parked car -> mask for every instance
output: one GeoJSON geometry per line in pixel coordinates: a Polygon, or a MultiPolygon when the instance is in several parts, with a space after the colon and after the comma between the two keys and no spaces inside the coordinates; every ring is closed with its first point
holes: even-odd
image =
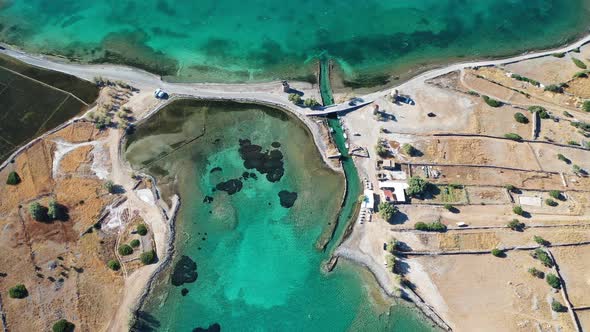
{"type": "Polygon", "coordinates": [[[154,93],[155,98],[160,99],[168,99],[169,95],[164,91],[161,89],[159,88],[155,90],[154,93]]]}
{"type": "Polygon", "coordinates": [[[397,103],[398,102],[404,103],[410,105],[415,105],[415,104],[414,100],[409,97],[405,96],[398,95],[396,99],[397,103]]]}

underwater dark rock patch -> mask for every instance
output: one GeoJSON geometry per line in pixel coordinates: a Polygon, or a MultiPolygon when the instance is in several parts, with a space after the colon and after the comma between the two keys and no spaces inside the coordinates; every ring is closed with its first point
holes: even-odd
{"type": "Polygon", "coordinates": [[[215,168],[211,169],[210,173],[219,172],[223,171],[222,170],[222,168],[220,167],[213,167],[215,168]]]}
{"type": "Polygon", "coordinates": [[[248,179],[250,175],[250,173],[248,172],[243,172],[242,177],[244,179],[248,179]]]}
{"type": "Polygon", "coordinates": [[[278,193],[280,200],[281,207],[282,206],[286,208],[291,208],[294,204],[298,196],[296,192],[291,192],[284,190],[283,190],[278,193]]]}
{"type": "Polygon", "coordinates": [[[250,173],[250,178],[255,179],[256,181],[257,177],[256,173],[250,173]]]}
{"type": "Polygon", "coordinates": [[[209,196],[205,196],[205,198],[203,200],[204,203],[212,203],[213,201],[213,197],[209,196]]]}
{"type": "Polygon", "coordinates": [[[230,180],[223,182],[220,183],[216,185],[216,189],[219,190],[227,192],[230,196],[238,192],[242,189],[243,185],[242,181],[238,179],[230,179],[230,180]]]}
{"type": "Polygon", "coordinates": [[[280,148],[281,146],[282,145],[278,142],[274,142],[270,145],[274,148],[280,148]]]}
{"type": "Polygon", "coordinates": [[[203,328],[199,327],[193,329],[192,332],[219,332],[221,331],[221,327],[220,324],[216,323],[214,323],[207,328],[203,328]]]}
{"type": "Polygon", "coordinates": [[[197,265],[190,257],[183,255],[174,266],[173,271],[171,275],[171,281],[172,285],[176,286],[180,286],[186,283],[192,283],[196,281],[198,276],[197,269],[197,265]]]}
{"type": "Polygon", "coordinates": [[[283,154],[278,150],[263,151],[261,146],[252,144],[250,140],[246,139],[240,139],[239,142],[240,146],[239,151],[241,157],[244,161],[244,167],[247,169],[255,169],[259,172],[266,175],[267,180],[271,182],[278,182],[284,174],[284,169],[283,154]]]}
{"type": "Polygon", "coordinates": [[[184,288],[181,290],[181,294],[182,296],[186,296],[189,292],[190,291],[186,288],[184,288]]]}

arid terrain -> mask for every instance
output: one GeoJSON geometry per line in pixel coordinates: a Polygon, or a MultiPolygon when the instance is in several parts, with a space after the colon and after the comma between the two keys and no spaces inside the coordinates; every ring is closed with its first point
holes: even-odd
{"type": "Polygon", "coordinates": [[[392,291],[396,286],[424,301],[425,311],[430,309],[452,329],[458,331],[590,331],[590,267],[585,264],[590,247],[590,156],[590,108],[584,104],[590,90],[590,78],[571,58],[577,58],[590,65],[590,46],[585,46],[578,50],[497,66],[466,68],[430,79],[409,81],[397,93],[412,99],[415,105],[393,101],[390,95],[379,97],[373,104],[342,116],[351,145],[365,149],[370,157],[355,157],[355,162],[365,180],[365,188],[372,188],[382,202],[384,197],[379,189],[385,180],[403,182],[412,177],[419,177],[431,184],[423,192],[395,205],[399,211],[387,221],[377,214],[371,223],[359,219],[351,236],[340,249],[340,256],[358,261],[371,269],[376,277],[392,291]],[[420,230],[416,223],[443,223],[444,231],[420,230]],[[539,250],[552,257],[549,266],[532,256],[539,250]],[[551,273],[559,278],[561,284],[554,288],[545,280],[551,273]],[[561,303],[562,308],[552,307],[553,301],[561,303]]]}

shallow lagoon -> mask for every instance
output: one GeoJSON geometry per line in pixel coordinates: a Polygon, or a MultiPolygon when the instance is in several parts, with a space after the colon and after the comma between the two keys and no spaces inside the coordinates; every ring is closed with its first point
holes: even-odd
{"type": "Polygon", "coordinates": [[[181,254],[188,256],[197,264],[197,281],[179,286],[172,286],[169,271],[162,275],[145,308],[152,329],[166,331],[189,331],[197,327],[206,328],[218,322],[222,330],[259,331],[343,331],[350,330],[397,331],[430,331],[430,323],[407,307],[400,305],[390,308],[391,302],[381,296],[371,276],[357,267],[342,262],[333,273],[326,274],[321,271],[321,265],[328,253],[318,251],[315,246],[322,233],[336,217],[344,188],[343,176],[327,168],[323,163],[310,134],[299,121],[278,110],[260,106],[220,102],[182,101],[162,110],[137,130],[128,145],[126,155],[135,167],[142,167],[143,161],[150,163],[146,170],[157,174],[165,191],[178,190],[182,197],[183,203],[177,225],[177,261],[181,254]],[[278,182],[271,182],[256,170],[246,170],[256,174],[256,178],[241,179],[242,188],[234,194],[212,189],[220,182],[242,177],[245,169],[239,153],[239,139],[248,139],[266,149],[279,149],[284,157],[284,174],[278,182]],[[278,193],[282,190],[297,192],[297,197],[292,208],[281,207],[278,193]],[[209,203],[203,201],[206,195],[214,199],[209,203]],[[180,143],[196,137],[194,141],[185,145],[180,143]],[[280,142],[280,148],[273,148],[273,142],[280,142]],[[189,290],[186,296],[181,295],[182,288],[189,290]]]}

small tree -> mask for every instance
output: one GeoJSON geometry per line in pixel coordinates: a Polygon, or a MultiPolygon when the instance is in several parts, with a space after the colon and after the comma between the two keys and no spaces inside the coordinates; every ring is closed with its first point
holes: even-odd
{"type": "Polygon", "coordinates": [[[379,212],[382,218],[386,221],[390,221],[393,217],[398,211],[398,208],[395,206],[386,202],[381,202],[378,207],[379,208],[379,212]]]}
{"type": "Polygon", "coordinates": [[[586,102],[585,100],[582,107],[584,111],[589,112],[590,112],[590,100],[587,100],[586,102]]]}
{"type": "Polygon", "coordinates": [[[389,150],[382,145],[381,144],[377,144],[375,148],[378,155],[383,158],[387,157],[389,154],[389,150]]]}
{"type": "Polygon", "coordinates": [[[502,257],[504,256],[504,252],[501,249],[495,248],[491,250],[491,254],[496,257],[502,257]]]}
{"type": "Polygon", "coordinates": [[[122,244],[124,245],[120,245],[118,249],[118,253],[123,256],[129,255],[133,253],[133,249],[128,245],[126,244],[122,244]]]}
{"type": "Polygon", "coordinates": [[[539,248],[533,252],[532,256],[542,262],[545,266],[550,268],[553,267],[553,261],[549,255],[543,249],[539,248]]]}
{"type": "Polygon", "coordinates": [[[145,236],[148,232],[147,226],[144,224],[139,224],[136,229],[137,233],[141,236],[145,236]]]}
{"type": "Polygon", "coordinates": [[[546,280],[548,284],[552,287],[556,289],[559,289],[561,286],[561,280],[555,274],[549,273],[548,273],[546,277],[546,280]]]}
{"type": "Polygon", "coordinates": [[[555,200],[551,199],[546,199],[545,201],[546,205],[551,206],[549,207],[554,207],[558,205],[558,204],[555,200]]]}
{"type": "Polygon", "coordinates": [[[567,308],[559,302],[554,299],[552,299],[551,305],[551,309],[555,312],[563,312],[567,311],[567,308]]]}
{"type": "Polygon", "coordinates": [[[484,95],[482,95],[482,97],[486,104],[490,106],[495,108],[499,107],[503,105],[503,103],[488,96],[484,95]]]}
{"type": "Polygon", "coordinates": [[[402,151],[407,155],[411,157],[417,156],[418,150],[415,148],[410,144],[406,143],[404,143],[402,147],[402,151]]]}
{"type": "Polygon", "coordinates": [[[15,171],[11,171],[8,175],[6,182],[6,184],[11,185],[17,185],[21,182],[21,178],[20,177],[15,171]]]}
{"type": "Polygon", "coordinates": [[[533,267],[531,268],[529,268],[528,271],[531,275],[540,279],[543,279],[544,277],[544,273],[541,271],[533,267]]]}
{"type": "Polygon", "coordinates": [[[582,61],[576,58],[572,57],[572,61],[573,61],[575,65],[581,69],[587,69],[587,65],[582,61]]]}
{"type": "Polygon", "coordinates": [[[15,299],[22,299],[27,297],[28,295],[28,291],[24,285],[22,284],[18,284],[15,286],[10,288],[9,291],[9,297],[15,299]]]}
{"type": "Polygon", "coordinates": [[[549,241],[548,241],[541,237],[535,235],[533,238],[534,241],[538,244],[544,246],[546,246],[550,244],[549,241]]]}
{"type": "Polygon", "coordinates": [[[144,265],[148,265],[154,263],[156,258],[156,255],[154,251],[153,250],[151,251],[145,252],[140,255],[140,259],[141,261],[144,265]]]}
{"type": "Polygon", "coordinates": [[[72,323],[64,319],[61,319],[54,323],[52,330],[54,332],[70,332],[74,331],[75,327],[76,326],[72,323]]]}
{"type": "Polygon", "coordinates": [[[515,133],[507,133],[509,134],[505,134],[504,137],[505,138],[516,141],[521,141],[524,139],[521,136],[515,133]]]}
{"type": "Polygon", "coordinates": [[[518,112],[514,114],[514,119],[519,123],[523,124],[527,124],[529,122],[528,118],[522,113],[518,112]]]}
{"type": "Polygon", "coordinates": [[[311,98],[306,98],[304,102],[304,106],[309,107],[315,107],[319,105],[319,103],[315,100],[317,99],[311,98]]]}
{"type": "Polygon", "coordinates": [[[525,224],[521,222],[517,219],[514,219],[508,223],[507,226],[508,227],[513,230],[516,231],[523,231],[525,227],[525,224]]]}
{"type": "Polygon", "coordinates": [[[549,193],[550,196],[555,199],[561,199],[562,195],[561,197],[561,192],[558,190],[550,190],[549,193]]]}
{"type": "Polygon", "coordinates": [[[115,260],[109,260],[107,264],[108,268],[114,271],[118,271],[120,268],[121,267],[119,261],[115,260]]]}
{"type": "Polygon", "coordinates": [[[518,215],[522,216],[524,213],[524,211],[521,206],[518,205],[513,207],[513,212],[518,215]]]}
{"type": "Polygon", "coordinates": [[[44,207],[42,207],[38,202],[34,202],[29,205],[29,212],[33,219],[37,221],[44,221],[46,218],[46,213],[44,207]]]}
{"type": "Polygon", "coordinates": [[[109,180],[104,183],[104,187],[108,192],[112,194],[115,190],[115,186],[113,182],[110,180],[109,180]]]}
{"type": "Polygon", "coordinates": [[[134,239],[130,242],[130,246],[133,248],[136,248],[140,246],[140,241],[138,239],[134,239]]]}
{"type": "Polygon", "coordinates": [[[445,209],[449,211],[453,210],[454,209],[453,205],[449,204],[450,203],[445,203],[444,206],[445,209]]]}
{"type": "Polygon", "coordinates": [[[409,186],[407,190],[408,195],[416,197],[422,195],[426,190],[430,184],[425,180],[417,176],[413,176],[409,179],[408,184],[409,186]]]}
{"type": "Polygon", "coordinates": [[[506,189],[511,192],[513,192],[517,189],[514,185],[508,184],[504,186],[505,188],[506,189]]]}
{"type": "Polygon", "coordinates": [[[302,99],[300,95],[295,93],[290,93],[288,97],[289,101],[296,105],[300,105],[302,103],[302,99]]]}
{"type": "Polygon", "coordinates": [[[570,164],[571,162],[571,160],[566,157],[562,154],[558,154],[557,156],[558,160],[565,162],[566,164],[570,164]]]}

